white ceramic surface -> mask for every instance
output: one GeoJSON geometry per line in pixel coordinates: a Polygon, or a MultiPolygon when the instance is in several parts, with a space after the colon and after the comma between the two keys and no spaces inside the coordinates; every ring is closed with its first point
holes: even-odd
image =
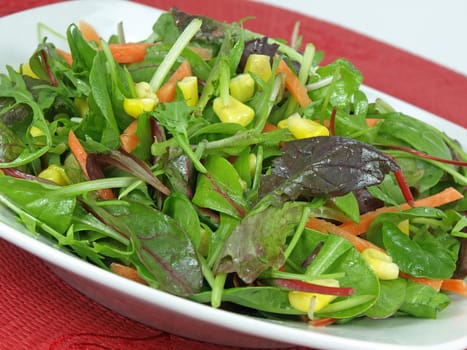
{"type": "MultiPolygon", "coordinates": [[[[400,318],[380,321],[362,320],[345,325],[314,329],[302,323],[276,322],[257,319],[215,309],[164,293],[119,277],[58,250],[25,234],[25,229],[14,222],[10,213],[0,205],[0,216],[10,224],[0,223],[0,237],[22,248],[43,259],[60,277],[91,298],[116,311],[153,327],[190,338],[222,344],[257,348],[276,347],[286,344],[299,345],[323,349],[374,350],[434,350],[463,349],[467,347],[467,299],[453,297],[453,303],[435,320],[400,318]]],[[[83,19],[94,25],[104,36],[114,32],[118,22],[123,21],[129,40],[141,39],[148,34],[160,11],[129,2],[113,2],[111,8],[108,1],[99,0],[95,1],[74,1],[31,10],[0,19],[0,68],[8,63],[15,65],[25,61],[37,43],[36,22],[40,21],[63,33],[68,23],[83,19]]],[[[370,96],[382,96],[399,110],[426,120],[462,141],[466,149],[467,134],[466,130],[398,100],[369,89],[370,96]]]]}

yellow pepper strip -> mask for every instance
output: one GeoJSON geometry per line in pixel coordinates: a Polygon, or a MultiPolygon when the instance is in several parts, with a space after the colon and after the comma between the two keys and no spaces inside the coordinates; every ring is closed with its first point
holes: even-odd
{"type": "Polygon", "coordinates": [[[231,96],[232,96],[241,102],[245,102],[252,98],[254,94],[255,90],[255,82],[251,75],[247,74],[239,74],[230,80],[229,88],[231,96]]]}
{"type": "Polygon", "coordinates": [[[229,123],[236,123],[241,125],[246,126],[253,120],[255,113],[253,109],[245,104],[244,104],[233,97],[229,95],[223,98],[218,96],[213,102],[213,109],[215,113],[219,118],[222,122],[229,123]]]}
{"type": "Polygon", "coordinates": [[[187,105],[190,106],[196,106],[198,102],[199,98],[198,89],[198,80],[196,76],[189,76],[184,78],[180,81],[177,84],[183,95],[187,105]]]}
{"type": "Polygon", "coordinates": [[[244,70],[244,73],[248,73],[250,72],[256,75],[266,82],[269,80],[272,74],[272,70],[270,62],[270,58],[268,55],[258,54],[250,54],[247,59],[244,70]]]}
{"type": "Polygon", "coordinates": [[[371,248],[367,248],[361,253],[363,257],[367,262],[380,280],[389,280],[396,279],[399,274],[399,269],[398,265],[392,262],[392,258],[384,252],[371,248]]]}
{"type": "Polygon", "coordinates": [[[48,168],[44,169],[41,173],[39,173],[38,177],[45,179],[46,179],[55,183],[63,186],[68,185],[71,183],[63,167],[53,164],[48,167],[48,168]]]}
{"type": "Polygon", "coordinates": [[[321,136],[329,136],[330,133],[328,128],[312,120],[306,119],[301,117],[298,113],[294,113],[289,117],[279,122],[278,125],[279,128],[288,128],[294,137],[298,139],[308,138],[312,137],[321,136]]]}
{"type": "MultiPolygon", "coordinates": [[[[314,312],[318,312],[334,300],[338,296],[311,292],[293,291],[288,292],[289,303],[296,309],[303,312],[307,312],[309,314],[313,314],[314,312]],[[313,310],[309,309],[313,306],[313,310]]],[[[332,287],[339,287],[339,282],[334,279],[327,279],[323,280],[315,280],[311,282],[314,284],[332,287]]]]}

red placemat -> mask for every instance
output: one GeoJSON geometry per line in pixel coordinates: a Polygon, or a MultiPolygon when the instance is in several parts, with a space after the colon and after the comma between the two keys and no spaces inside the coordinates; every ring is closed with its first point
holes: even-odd
{"type": "MultiPolygon", "coordinates": [[[[58,278],[36,257],[0,239],[0,275],[1,301],[0,324],[0,349],[181,349],[225,350],[235,349],[186,339],[159,331],[128,319],[113,312],[85,297],[58,278]]],[[[365,84],[407,101],[466,127],[467,122],[463,115],[467,110],[467,101],[464,97],[467,87],[467,77],[424,59],[340,27],[295,13],[243,0],[207,0],[200,8],[199,1],[173,0],[142,0],[138,2],[164,9],[176,6],[185,11],[201,14],[228,21],[234,21],[246,16],[256,16],[256,20],[247,22],[246,26],[250,29],[270,36],[287,38],[297,20],[301,21],[301,33],[306,41],[310,41],[326,53],[325,61],[329,62],[340,56],[348,57],[365,75],[365,84]]],[[[53,0],[30,0],[26,1],[3,1],[0,7],[0,16],[41,5],[57,2],[53,0]]]]}

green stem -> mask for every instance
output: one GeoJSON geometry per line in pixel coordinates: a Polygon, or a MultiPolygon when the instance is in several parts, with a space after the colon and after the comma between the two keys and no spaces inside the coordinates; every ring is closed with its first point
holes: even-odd
{"type": "Polygon", "coordinates": [[[296,230],[292,238],[292,239],[286,249],[285,254],[284,252],[285,260],[287,260],[290,255],[297,244],[304,231],[306,223],[308,222],[310,212],[310,208],[306,206],[303,210],[301,218],[296,230]]]}
{"type": "Polygon", "coordinates": [[[215,308],[216,308],[220,307],[222,300],[222,295],[227,275],[226,273],[220,273],[215,276],[214,285],[212,290],[211,301],[211,306],[215,308]]]}
{"type": "Polygon", "coordinates": [[[198,171],[202,173],[206,173],[208,171],[207,170],[196,155],[191,148],[189,143],[183,135],[179,134],[175,134],[174,137],[176,141],[178,144],[191,160],[192,160],[193,164],[198,171]]]}
{"type": "Polygon", "coordinates": [[[195,18],[189,24],[183,31],[169,51],[166,56],[157,69],[152,78],[150,82],[150,85],[153,91],[157,91],[159,89],[168,73],[178,57],[179,57],[181,53],[201,27],[202,23],[201,19],[195,18]]]}

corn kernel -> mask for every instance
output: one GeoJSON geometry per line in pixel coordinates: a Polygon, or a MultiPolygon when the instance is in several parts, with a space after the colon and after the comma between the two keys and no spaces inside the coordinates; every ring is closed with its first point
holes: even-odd
{"type": "Polygon", "coordinates": [[[40,137],[45,135],[43,131],[37,127],[36,126],[32,126],[29,132],[31,136],[35,138],[36,137],[40,137]]]}
{"type": "Polygon", "coordinates": [[[59,185],[68,185],[71,183],[63,167],[53,164],[52,164],[38,175],[38,177],[51,181],[59,185]]]}
{"type": "Polygon", "coordinates": [[[398,265],[392,262],[392,258],[387,254],[381,251],[371,248],[363,250],[362,255],[367,262],[380,280],[389,280],[396,279],[399,274],[399,269],[398,265]]]}
{"type": "Polygon", "coordinates": [[[135,89],[136,97],[141,98],[152,98],[157,95],[155,95],[149,83],[142,81],[144,82],[139,82],[135,84],[135,89]]]}
{"type": "Polygon", "coordinates": [[[248,74],[240,74],[231,79],[229,85],[230,93],[233,97],[242,102],[246,102],[253,97],[255,89],[255,83],[253,78],[248,74]]]}
{"type": "MultiPolygon", "coordinates": [[[[337,296],[317,293],[297,291],[290,291],[288,294],[289,301],[292,306],[296,309],[300,311],[309,313],[318,312],[333,301],[337,296]],[[309,310],[311,306],[313,306],[313,310],[309,310]],[[313,298],[315,299],[313,305],[312,302],[313,298]]],[[[334,279],[327,279],[325,280],[316,280],[312,282],[312,283],[324,286],[335,287],[339,287],[339,282],[334,279]]]]}
{"type": "Polygon", "coordinates": [[[244,104],[233,97],[229,96],[227,100],[227,104],[224,104],[224,99],[220,97],[216,98],[213,102],[213,109],[216,114],[222,122],[229,123],[236,123],[245,126],[249,124],[253,119],[255,111],[250,107],[244,104]]]}
{"type": "Polygon", "coordinates": [[[410,230],[409,226],[410,226],[409,220],[407,219],[405,219],[398,223],[397,226],[404,234],[409,235],[410,230]]]}
{"type": "Polygon", "coordinates": [[[328,128],[312,120],[306,119],[301,117],[298,113],[295,113],[286,119],[282,120],[278,123],[278,128],[288,128],[294,137],[298,139],[308,138],[312,137],[321,136],[329,136],[330,133],[328,128]]]}
{"type": "Polygon", "coordinates": [[[142,113],[147,112],[153,111],[157,104],[157,100],[152,98],[125,98],[123,104],[124,111],[129,115],[137,119],[142,113]]]}
{"type": "Polygon", "coordinates": [[[177,84],[180,89],[181,90],[187,105],[190,106],[195,106],[198,102],[199,97],[198,90],[198,80],[196,76],[189,76],[184,78],[180,81],[177,84]]]}
{"type": "Polygon", "coordinates": [[[248,73],[250,72],[256,75],[266,82],[268,81],[272,74],[272,71],[270,63],[270,58],[268,55],[258,54],[250,54],[247,59],[244,70],[244,73],[248,73]]]}
{"type": "Polygon", "coordinates": [[[32,70],[29,64],[27,63],[26,63],[21,66],[21,73],[26,76],[28,76],[34,79],[39,79],[39,78],[32,70]]]}

